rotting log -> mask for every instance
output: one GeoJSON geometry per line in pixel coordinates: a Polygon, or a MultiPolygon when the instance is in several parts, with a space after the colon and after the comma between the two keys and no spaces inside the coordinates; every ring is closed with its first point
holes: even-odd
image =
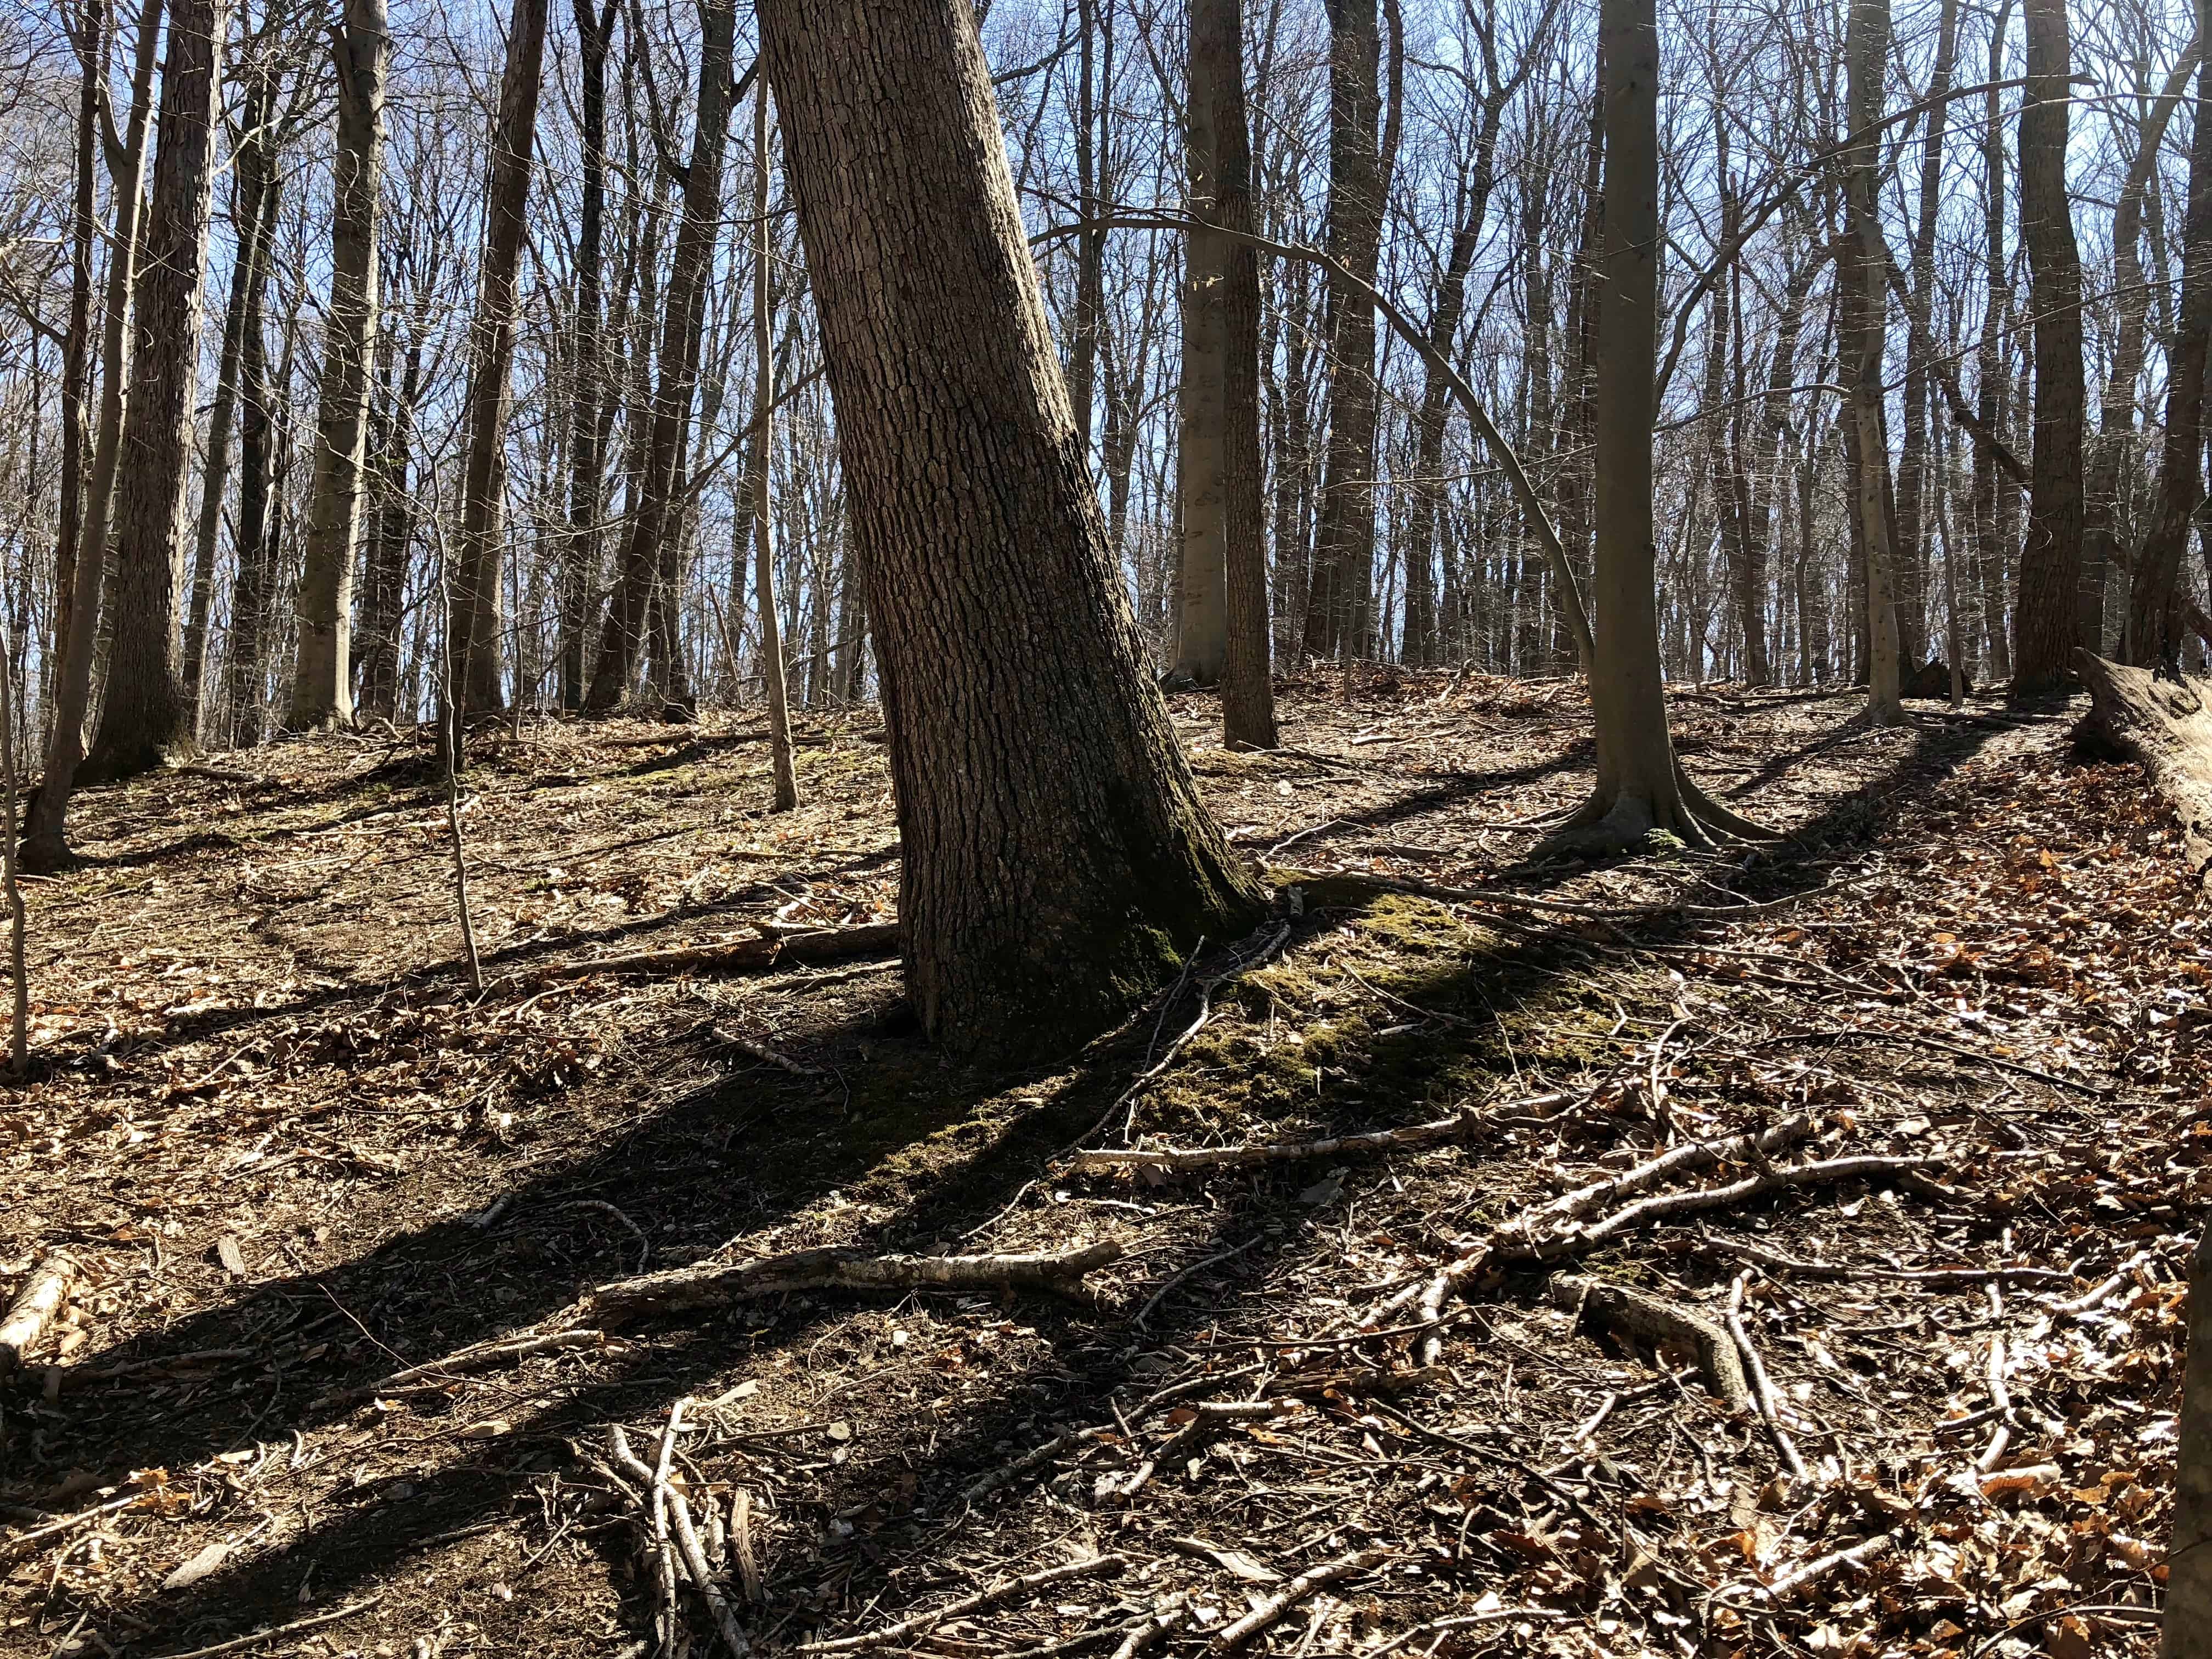
{"type": "Polygon", "coordinates": [[[2154,791],[2173,808],[2183,833],[2185,855],[2193,878],[2201,885],[2212,884],[2212,708],[2208,708],[2202,682],[2164,680],[2147,670],[2115,664],[2086,651],[2076,651],[2076,669],[2091,695],[2092,707],[2081,732],[2142,763],[2154,791]]]}
{"type": "Polygon", "coordinates": [[[1708,1389],[1734,1411],[1747,1411],[1753,1400],[1735,1344],[1722,1326],[1710,1316],[1657,1297],[1611,1281],[1563,1274],[1553,1280],[1550,1290],[1554,1304],[1574,1310],[1580,1319],[1609,1330],[1619,1336],[1656,1347],[1675,1347],[1694,1356],[1708,1389]]]}

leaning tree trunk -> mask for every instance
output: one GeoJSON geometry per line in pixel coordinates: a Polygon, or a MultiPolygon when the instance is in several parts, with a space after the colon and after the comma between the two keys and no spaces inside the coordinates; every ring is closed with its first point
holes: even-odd
{"type": "Polygon", "coordinates": [[[297,638],[289,724],[296,729],[352,721],[350,629],[356,548],[361,522],[371,369],[379,308],[377,258],[385,88],[391,46],[384,0],[344,0],[344,26],[331,40],[337,87],[337,143],[332,211],[332,281],[324,331],[325,352],[303,568],[299,594],[297,638]]]}
{"type": "MultiPolygon", "coordinates": [[[[681,211],[665,301],[656,386],[636,511],[632,514],[623,553],[620,579],[603,629],[597,665],[585,702],[586,712],[605,714],[618,706],[635,676],[647,611],[677,529],[675,483],[696,395],[708,283],[719,231],[734,27],[734,8],[729,0],[714,0],[702,9],[702,52],[692,153],[684,173],[681,211]]],[[[673,593],[661,599],[667,632],[673,637],[673,593]]]]}
{"type": "Polygon", "coordinates": [[[1219,489],[1222,501],[1226,619],[1221,694],[1224,743],[1232,747],[1274,748],[1278,740],[1272,692],[1260,380],[1261,288],[1256,251],[1249,241],[1234,240],[1253,231],[1251,160],[1243,82],[1242,0],[1196,0],[1191,20],[1191,118],[1194,134],[1203,129],[1208,161],[1199,210],[1231,234],[1192,234],[1219,246],[1219,331],[1223,424],[1219,489]]]}
{"type": "Polygon", "coordinates": [[[1683,775],[1672,748],[1660,650],[1655,577],[1652,431],[1656,401],[1659,246],[1658,37],[1656,0],[1602,0],[1599,46],[1605,64],[1602,226],[1594,277],[1604,297],[1598,318],[1594,383],[1595,572],[1592,595],[1596,629],[1589,678],[1598,772],[1595,793],[1554,839],[1559,846],[1595,849],[1639,846],[1658,830],[1694,845],[1710,845],[1709,827],[1754,835],[1762,833],[1705,798],[1683,775]]]}
{"type": "Polygon", "coordinates": [[[1146,681],[1142,646],[1109,552],[1030,260],[970,0],[778,0],[761,10],[766,64],[775,88],[836,406],[844,473],[876,635],[903,846],[901,903],[909,992],[924,1030],[955,1048],[1050,1051],[1121,1013],[1202,936],[1235,933],[1257,914],[1257,893],[1201,805],[1162,701],[1146,681]]]}
{"type": "Polygon", "coordinates": [[[2026,0],[2027,81],[2021,123],[2021,222],[2030,270],[2035,370],[2031,522],[2021,556],[2014,622],[2013,693],[2024,696],[2042,696],[2066,687],[2077,638],[2082,552],[2086,380],[2082,353],[2081,273],[2070,214],[2066,169],[2071,64],[2070,37],[2065,0],[2026,0]]]}
{"type": "Polygon", "coordinates": [[[128,132],[111,168],[115,210],[103,301],[101,393],[86,503],[85,534],[70,574],[69,622],[55,687],[55,708],[44,773],[27,818],[21,854],[29,869],[53,868],[67,860],[66,810],[83,750],[118,468],[126,409],[125,354],[137,276],[143,167],[162,9],[159,0],[149,0],[140,16],[128,132]]]}
{"type": "Polygon", "coordinates": [[[774,571],[774,546],[770,500],[772,477],[775,362],[772,348],[773,295],[770,280],[773,229],[769,218],[769,85],[764,79],[757,88],[753,128],[752,331],[756,374],[750,470],[761,661],[770,744],[774,810],[793,810],[798,802],[788,708],[788,690],[774,571]]]}
{"type": "Polygon", "coordinates": [[[525,233],[547,16],[547,0],[514,0],[505,67],[487,167],[485,239],[470,343],[471,379],[465,416],[465,447],[457,568],[452,574],[449,611],[447,707],[461,714],[495,710],[502,705],[501,637],[501,505],[505,478],[503,455],[517,317],[517,279],[525,233]]]}
{"type": "Polygon", "coordinates": [[[1852,0],[1846,52],[1850,118],[1856,139],[1846,160],[1850,252],[1838,269],[1855,290],[1844,314],[1856,329],[1850,356],[1852,416],[1855,422],[1857,526],[1866,574],[1869,724],[1892,727],[1903,723],[1899,629],[1893,584],[1895,568],[1889,496],[1889,452],[1883,426],[1883,350],[1886,336],[1887,253],[1879,220],[1877,176],[1880,166],[1879,129],[1890,31],[1888,0],[1852,0]]]}
{"type": "MultiPolygon", "coordinates": [[[[2203,498],[2202,454],[2203,410],[2212,337],[2212,53],[2199,71],[2197,105],[2191,156],[2179,311],[2169,353],[2168,392],[2159,498],[2132,575],[2128,634],[2131,658],[2142,664],[2177,664],[2184,638],[2181,569],[2191,523],[2203,498]]],[[[2200,15],[2212,20],[2212,4],[2200,4],[2200,15]]]]}
{"type": "MultiPolygon", "coordinates": [[[[2087,523],[2082,592],[2085,607],[2081,645],[2091,651],[2102,652],[2106,572],[2113,566],[2130,567],[2119,546],[2124,487],[2136,475],[2137,386],[2144,362],[2149,296],[2139,248],[2146,197],[2168,125],[2198,64],[2202,32],[2184,51],[2139,130],[2137,153],[2123,185],[2113,215],[2114,298],[2118,313],[2111,361],[2101,398],[2100,428],[2086,471],[2087,523]],[[2096,599],[2094,638],[2087,608],[2094,586],[2096,599]]],[[[2129,661],[2144,661],[2124,629],[2123,656],[2129,661]]],[[[2169,346],[2169,358],[2183,349],[2178,341],[2169,346]]]]}
{"type": "Polygon", "coordinates": [[[186,468],[193,447],[202,293],[207,258],[222,59],[227,34],[228,0],[176,0],[171,9],[158,118],[160,135],[142,266],[136,286],[131,387],[115,516],[115,585],[105,706],[95,739],[82,770],[88,781],[113,780],[150,769],[191,736],[175,614],[186,468]]]}

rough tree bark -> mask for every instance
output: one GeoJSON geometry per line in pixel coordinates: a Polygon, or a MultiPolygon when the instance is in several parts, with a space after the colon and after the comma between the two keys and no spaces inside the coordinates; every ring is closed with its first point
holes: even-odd
{"type": "Polygon", "coordinates": [[[465,441],[457,570],[451,572],[447,656],[452,668],[442,696],[464,716],[502,707],[501,618],[503,455],[517,317],[517,283],[532,170],[547,16],[547,0],[514,0],[507,33],[507,57],[490,142],[486,179],[485,238],[470,342],[471,379],[464,421],[465,441]]]}
{"type": "Polygon", "coordinates": [[[298,624],[289,725],[296,730],[353,720],[350,630],[356,549],[361,521],[372,362],[379,318],[378,249],[385,90],[391,43],[384,0],[344,0],[344,21],[331,41],[337,87],[331,295],[323,328],[325,346],[303,568],[298,599],[298,624]]]}
{"type": "Polygon", "coordinates": [[[207,259],[222,61],[228,18],[228,0],[175,0],[170,9],[158,116],[160,132],[141,266],[135,285],[131,388],[115,510],[115,586],[105,702],[96,737],[82,769],[86,781],[110,781],[150,769],[191,736],[175,614],[186,467],[193,446],[202,289],[207,259]]]}
{"type": "Polygon", "coordinates": [[[734,40],[734,6],[731,0],[709,0],[701,7],[701,56],[692,150],[683,176],[680,214],[664,305],[657,384],[636,511],[630,515],[616,592],[603,628],[596,668],[585,702],[586,713],[606,714],[620,705],[634,678],[648,606],[676,525],[676,479],[696,398],[708,286],[720,226],[734,40]]]}
{"type": "Polygon", "coordinates": [[[903,849],[901,900],[908,988],[923,1030],[955,1048],[1048,1051],[1120,1014],[1202,936],[1239,933],[1258,913],[1258,894],[1201,806],[1161,699],[1146,681],[1141,642],[1114,569],[1023,230],[969,0],[777,0],[761,11],[766,64],[776,90],[836,410],[842,455],[878,647],[903,849]]]}
{"type": "Polygon", "coordinates": [[[2030,270],[2035,370],[2033,474],[2028,532],[2021,556],[2014,623],[2012,692],[2035,697],[2065,688],[2079,632],[2082,550],[2086,380],[2082,353],[2081,275],[2068,193],[2066,155],[2069,122],[2071,47],[2066,0],[2025,0],[2027,82],[2020,125],[2021,225],[2030,270]]]}

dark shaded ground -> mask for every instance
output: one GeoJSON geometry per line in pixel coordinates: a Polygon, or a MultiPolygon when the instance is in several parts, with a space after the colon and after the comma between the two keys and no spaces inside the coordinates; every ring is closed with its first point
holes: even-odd
{"type": "Polygon", "coordinates": [[[1349,705],[1291,688],[1285,744],[1306,754],[1234,757],[1214,747],[1202,700],[1181,708],[1208,798],[1239,842],[1305,872],[1300,915],[1278,954],[1212,986],[1208,1015],[1171,1064],[1086,1144],[1294,1141],[1485,1109],[1462,1144],[1145,1182],[1054,1161],[1198,1015],[1224,941],[1173,1000],[1060,1066],[1011,1075],[957,1066],[891,1031],[889,964],[757,975],[546,977],[548,966],[788,921],[886,915],[897,879],[887,782],[866,719],[816,724],[800,757],[800,813],[769,817],[765,754],[743,720],[700,732],[620,723],[503,737],[471,771],[470,866],[489,988],[460,979],[442,804],[404,753],[349,738],[223,759],[263,781],[173,774],[86,797],[87,864],[32,891],[42,1076],[0,1105],[0,1289],[64,1246],[94,1268],[70,1328],[0,1397],[0,1651],[162,1656],[376,1597],[264,1651],[618,1651],[650,1634],[634,1530],[574,1449],[655,1434],[680,1397],[700,1424],[680,1464],[697,1502],[749,1493],[769,1601],[755,1639],[777,1649],[915,1612],[1075,1551],[1117,1551],[1120,1578],[1085,1578],[910,1639],[943,1659],[984,1659],[1088,1637],[1185,1597],[1190,1653],[1267,1588],[1170,1540],[1198,1538],[1284,1576],[1370,1544],[1380,1567],[1301,1603],[1277,1626],[1282,1651],[1375,1654],[1427,1620],[1499,1613],[1409,1651],[1963,1653],[2150,1650],[2187,1214],[2200,1197],[2205,1084],[2197,1030],[2211,956],[2137,773],[2076,763],[2061,716],[1852,727],[1853,701],[1800,695],[1686,695],[1677,705],[1692,771],[1793,839],[1730,859],[1524,868],[1531,822],[1584,787],[1585,713],[1567,685],[1395,675],[1349,705]],[[2130,1279],[2107,1307],[2068,1317],[2063,1291],[1753,1274],[1749,1324],[1809,1470],[1802,1482],[1755,1423],[1551,1305],[1543,1278],[1480,1278],[1455,1309],[1439,1373],[1413,1372],[1408,1298],[1496,1222],[1682,1138],[1707,1138],[1804,1109],[1820,1121],[1810,1156],[1916,1153],[1950,1189],[1810,1190],[1629,1236],[1571,1265],[1686,1304],[1723,1302],[1742,1267],[1702,1243],[1706,1229],[1798,1258],[1905,1269],[2029,1265],[2130,1279]],[[1111,1237],[1128,1255],[1095,1278],[1096,1304],[801,1296],[349,1409],[318,1407],[329,1390],[555,1318],[581,1288],[635,1270],[830,1243],[923,1250],[1045,1248],[1111,1237]],[[1177,1382],[1193,1397],[1297,1398],[1159,1468],[1132,1502],[1115,1490],[1179,1425],[1136,1403],[1177,1382]],[[1330,877],[1494,884],[1582,912],[1372,895],[1330,877]],[[1873,1575],[1843,1571],[1800,1596],[1769,1596],[1792,1568],[1878,1532],[1897,1534],[1873,1575]],[[978,1478],[1070,1426],[1107,1431],[975,1498],[978,1478]],[[2014,1402],[2008,1444],[1977,1472],[1993,1342],[2014,1402]],[[137,1501],[47,1540],[33,1517],[137,1501]],[[161,1587],[210,1544],[232,1547],[196,1583],[161,1587]]]}

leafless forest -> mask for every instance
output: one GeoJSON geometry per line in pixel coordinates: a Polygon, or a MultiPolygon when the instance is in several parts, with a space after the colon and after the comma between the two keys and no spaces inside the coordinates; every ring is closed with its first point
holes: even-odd
{"type": "Polygon", "coordinates": [[[2212,334],[2212,0],[0,0],[0,893],[13,991],[0,1109],[0,1655],[819,1656],[1777,1655],[2212,1658],[2212,1295],[2203,1212],[2212,1155],[2212,731],[2205,402],[2212,334]]]}

